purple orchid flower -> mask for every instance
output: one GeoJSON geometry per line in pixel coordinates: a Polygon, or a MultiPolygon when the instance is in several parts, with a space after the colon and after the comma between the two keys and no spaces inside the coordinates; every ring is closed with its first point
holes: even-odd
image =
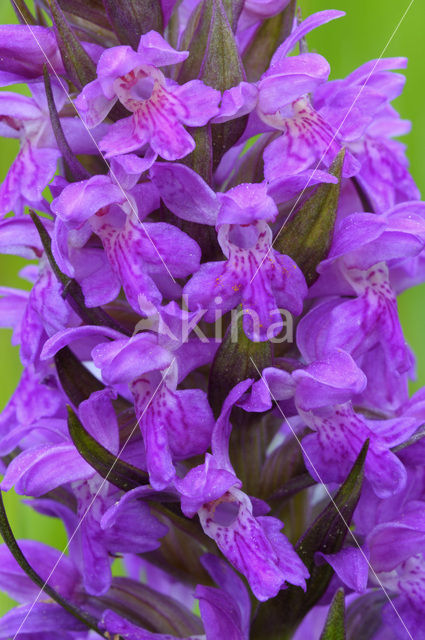
{"type": "MultiPolygon", "coordinates": [[[[16,457],[8,469],[2,484],[2,489],[7,490],[14,485],[17,492],[27,495],[40,496],[61,485],[72,483],[73,493],[77,501],[77,518],[81,520],[81,526],[72,533],[78,534],[74,543],[79,549],[79,563],[86,591],[91,594],[102,596],[111,586],[111,558],[115,552],[140,553],[154,550],[160,545],[159,540],[167,531],[167,527],[158,521],[150,512],[149,506],[141,500],[140,492],[130,492],[121,497],[119,493],[95,473],[93,469],[83,460],[69,439],[65,426],[58,444],[52,439],[46,425],[46,436],[44,444],[32,446],[16,457]],[[91,509],[92,501],[96,499],[96,509],[91,509]],[[60,474],[55,470],[58,463],[61,468],[60,474]]],[[[113,453],[118,454],[119,444],[119,431],[111,401],[115,394],[106,390],[93,393],[79,408],[80,417],[87,430],[106,448],[113,453]]]]}
{"type": "Polygon", "coordinates": [[[261,602],[275,596],[282,587],[288,582],[305,588],[305,579],[309,576],[307,571],[287,539],[280,531],[283,525],[280,520],[267,516],[255,516],[250,498],[236,487],[241,486],[237,478],[229,471],[219,468],[213,456],[207,455],[205,464],[190,471],[184,479],[175,482],[177,488],[182,497],[182,511],[191,518],[197,512],[204,532],[216,542],[218,547],[234,567],[246,576],[254,594],[261,602]]]}
{"type": "MultiPolygon", "coordinates": [[[[263,132],[281,131],[281,135],[269,143],[264,152],[264,174],[267,181],[287,178],[313,168],[318,170],[320,162],[328,168],[342,147],[342,142],[336,129],[315,110],[308,95],[325,83],[329,74],[329,65],[323,57],[317,54],[304,53],[297,56],[287,57],[298,41],[310,31],[345,14],[338,11],[323,11],[311,16],[300,24],[276,51],[267,70],[256,85],[257,92],[244,82],[224,93],[220,114],[213,120],[219,123],[247,113],[252,113],[244,138],[263,132]]],[[[356,174],[361,167],[352,154],[347,152],[344,163],[344,175],[349,176],[356,174]]]]}
{"type": "Polygon", "coordinates": [[[283,525],[281,521],[269,516],[254,516],[251,502],[247,495],[237,488],[240,482],[230,471],[220,469],[212,456],[207,455],[205,464],[190,471],[183,480],[176,480],[175,484],[182,497],[182,511],[191,518],[197,512],[203,529],[208,536],[215,540],[219,548],[233,566],[246,576],[254,594],[261,602],[272,597],[288,582],[304,587],[308,573],[287,539],[280,531],[283,525]]]}
{"type": "Polygon", "coordinates": [[[196,272],[184,289],[190,308],[195,309],[198,305],[207,310],[205,320],[210,322],[223,313],[233,308],[240,302],[248,312],[244,317],[244,330],[253,340],[264,340],[277,334],[283,326],[278,310],[278,304],[296,315],[302,311],[302,301],[306,294],[306,287],[304,277],[293,260],[272,249],[272,232],[265,220],[273,221],[279,212],[275,204],[267,193],[265,185],[240,185],[216,197],[206,185],[190,171],[178,165],[163,168],[159,165],[151,171],[152,177],[167,205],[185,219],[211,224],[216,221],[218,228],[218,240],[228,262],[206,263],[196,272]],[[186,176],[190,180],[189,185],[198,186],[197,195],[188,200],[184,195],[190,192],[190,187],[182,186],[186,176]],[[185,203],[183,211],[179,205],[183,199],[185,203]],[[197,210],[198,202],[202,207],[202,212],[197,210]]]}
{"type": "MultiPolygon", "coordinates": [[[[20,150],[5,179],[0,188],[0,215],[4,215],[13,210],[17,216],[22,213],[26,204],[49,212],[49,206],[44,199],[43,192],[54,176],[61,153],[57,147],[57,143],[50,120],[49,112],[44,85],[35,82],[31,87],[32,98],[10,92],[2,92],[0,98],[0,132],[3,137],[13,138],[20,141],[20,150]]],[[[93,154],[97,152],[96,139],[100,134],[105,132],[105,127],[101,127],[89,135],[81,121],[71,117],[63,117],[61,122],[67,141],[75,153],[93,154]]],[[[58,113],[64,107],[67,98],[63,88],[54,83],[52,88],[55,103],[58,113]]]]}
{"type": "Polygon", "coordinates": [[[287,538],[280,532],[283,526],[282,522],[276,518],[259,513],[255,514],[253,505],[249,497],[240,490],[241,483],[236,476],[230,461],[228,451],[230,432],[230,412],[234,405],[250,387],[252,381],[247,380],[236,386],[229,394],[223,405],[222,411],[214,428],[212,439],[212,449],[213,455],[207,454],[204,464],[194,468],[182,479],[175,480],[175,485],[181,496],[182,511],[190,518],[197,513],[203,529],[208,536],[214,539],[217,545],[233,566],[246,576],[253,592],[259,601],[263,601],[275,596],[288,582],[305,588],[305,581],[309,574],[287,538]]]}
{"type": "Polygon", "coordinates": [[[136,312],[140,311],[138,300],[138,295],[144,295],[158,305],[162,299],[162,292],[177,296],[181,289],[173,278],[182,278],[192,273],[199,267],[200,251],[196,241],[174,226],[163,222],[145,222],[145,218],[158,207],[159,203],[155,186],[148,182],[138,183],[140,176],[150,165],[154,158],[144,159],[129,155],[112,159],[110,176],[99,175],[87,180],[66,186],[52,204],[52,208],[58,217],[55,228],[55,255],[66,273],[78,276],[86,297],[93,294],[93,283],[97,289],[95,299],[87,305],[92,306],[94,302],[108,302],[115,298],[121,284],[129,302],[136,312]],[[92,230],[101,238],[105,250],[99,254],[107,257],[106,272],[102,267],[104,260],[94,272],[88,272],[85,266],[87,253],[92,254],[95,248],[84,247],[92,230]],[[70,252],[76,263],[71,263],[70,252]],[[78,235],[69,233],[75,229],[78,235]]]}
{"type": "MultiPolygon", "coordinates": [[[[28,266],[23,269],[20,276],[34,284],[30,292],[7,288],[3,288],[0,292],[2,303],[6,311],[13,305],[14,314],[8,314],[8,320],[14,331],[14,343],[21,345],[21,359],[23,364],[27,365],[37,361],[46,337],[70,324],[76,324],[76,315],[61,296],[61,288],[47,262],[43,257],[39,267],[28,266]]],[[[9,326],[4,322],[3,326],[9,326]]]]}
{"type": "Polygon", "coordinates": [[[303,299],[307,291],[304,276],[293,260],[272,249],[272,233],[270,227],[263,221],[246,226],[227,224],[220,226],[218,237],[223,252],[227,258],[226,262],[205,263],[185,286],[184,292],[187,296],[190,307],[195,309],[197,305],[208,309],[204,319],[211,321],[223,313],[242,303],[244,331],[249,338],[255,341],[270,339],[279,333],[284,325],[277,305],[297,315],[301,312],[303,299]]]}
{"type": "Polygon", "coordinates": [[[142,431],[146,453],[146,462],[152,486],[159,490],[163,489],[171,483],[176,474],[173,460],[183,459],[205,452],[210,444],[214,420],[204,391],[197,389],[177,389],[178,384],[194,369],[211,361],[217,346],[214,342],[195,338],[187,339],[186,331],[190,333],[190,325],[199,315],[181,311],[174,302],[155,314],[158,320],[163,320],[158,325],[158,334],[151,332],[143,332],[126,339],[115,331],[106,332],[102,327],[83,327],[64,331],[44,346],[44,357],[51,356],[70,341],[95,335],[99,343],[92,351],[93,362],[100,371],[105,382],[113,386],[128,385],[134,399],[137,422],[142,431]],[[101,336],[108,336],[116,338],[110,342],[104,342],[101,336]]]}
{"type": "Polygon", "coordinates": [[[370,549],[372,565],[377,575],[388,591],[396,595],[394,602],[397,612],[401,615],[402,622],[392,607],[388,603],[383,610],[383,616],[384,624],[391,628],[398,634],[404,634],[406,627],[414,637],[424,638],[421,620],[421,613],[425,600],[425,563],[423,555],[424,527],[424,515],[423,502],[416,502],[412,501],[406,505],[406,510],[396,521],[379,524],[373,529],[367,539],[370,549]]]}
{"type": "Polygon", "coordinates": [[[425,210],[409,172],[404,147],[394,138],[409,131],[390,103],[403,89],[404,58],[366,62],[345,79],[329,81],[330,63],[318,53],[308,53],[307,35],[344,13],[326,10],[302,20],[289,0],[103,2],[38,2],[32,16],[21,1],[15,8],[26,25],[0,27],[0,86],[27,82],[33,97],[7,92],[0,95],[0,133],[18,140],[21,148],[0,189],[0,252],[32,261],[19,274],[32,288],[0,287],[0,326],[11,328],[24,368],[16,390],[0,416],[0,489],[29,497],[23,502],[40,515],[61,520],[69,541],[66,555],[34,541],[14,541],[1,507],[0,530],[9,548],[0,547],[0,587],[20,603],[0,620],[0,640],[18,635],[31,640],[91,640],[99,635],[126,640],[247,640],[275,622],[273,632],[299,640],[322,638],[337,590],[344,589],[346,637],[368,634],[374,640],[424,638],[425,587],[424,388],[408,396],[415,362],[399,321],[396,296],[407,287],[424,281],[425,210]],[[340,490],[351,536],[324,521],[322,497],[344,481],[340,490]],[[309,236],[301,251],[294,242],[283,256],[273,244],[287,221],[309,236]],[[33,569],[72,606],[45,599],[15,547],[19,545],[33,569]],[[51,118],[42,78],[46,59],[61,130],[51,118]],[[40,212],[46,236],[40,237],[32,216],[22,215],[26,205],[40,212]],[[296,316],[296,342],[280,335],[289,315],[296,316]],[[329,167],[345,148],[342,176],[330,175],[329,167]],[[359,455],[367,440],[370,446],[357,478],[359,455]],[[115,557],[122,557],[123,576],[116,576],[115,557]],[[319,276],[310,287],[310,266],[319,276]],[[69,404],[84,429],[68,413],[69,404]],[[390,602],[378,593],[383,584],[390,602]]]}
{"type": "Polygon", "coordinates": [[[327,354],[326,359],[315,361],[305,368],[296,369],[292,374],[272,368],[263,370],[263,379],[254,385],[253,396],[261,409],[261,402],[267,407],[267,397],[261,390],[264,386],[275,401],[286,401],[293,396],[296,410],[302,421],[314,432],[301,439],[305,463],[310,474],[321,482],[341,482],[347,476],[365,441],[369,439],[369,449],[365,465],[365,474],[378,496],[388,497],[403,490],[406,482],[406,471],[403,464],[390,449],[408,439],[420,426],[420,419],[406,416],[383,420],[371,420],[356,413],[350,400],[361,392],[366,385],[366,377],[348,353],[339,351],[327,354]]]}
{"type": "Polygon", "coordinates": [[[243,318],[245,332],[253,340],[270,339],[279,333],[283,325],[279,307],[297,315],[301,313],[303,300],[307,292],[304,276],[292,259],[274,250],[272,246],[272,231],[266,221],[273,222],[278,214],[278,208],[270,195],[265,184],[241,184],[223,193],[215,194],[201,178],[183,165],[160,163],[152,167],[150,175],[166,205],[182,219],[205,224],[216,224],[218,229],[218,241],[228,261],[203,264],[184,287],[190,309],[202,308],[207,310],[203,319],[210,323],[240,303],[245,311],[243,318]]]}
{"type": "Polygon", "coordinates": [[[159,67],[174,65],[186,59],[189,53],[176,51],[156,32],[152,31],[141,37],[137,52],[126,46],[109,49],[102,54],[97,67],[98,78],[84,88],[76,103],[79,110],[89,127],[94,127],[105,118],[117,100],[133,114],[112,126],[110,132],[101,140],[101,148],[108,157],[137,150],[147,144],[158,154],[166,160],[173,160],[184,157],[194,149],[195,143],[183,126],[203,126],[217,113],[220,94],[197,79],[180,86],[165,77],[159,67]]]}
{"type": "Polygon", "coordinates": [[[319,114],[338,131],[347,148],[362,165],[357,178],[379,213],[401,202],[419,199],[420,194],[408,171],[404,145],[390,138],[405,134],[410,130],[410,122],[402,121],[390,102],[401,94],[405,80],[404,76],[393,73],[389,70],[405,68],[407,63],[406,58],[390,58],[385,60],[370,61],[351,73],[346,79],[329,82],[317,88],[313,95],[313,103],[319,114]]]}
{"type": "MultiPolygon", "coordinates": [[[[29,640],[41,640],[48,637],[70,640],[79,632],[79,637],[87,637],[86,627],[80,622],[54,602],[47,602],[43,599],[34,602],[39,594],[39,589],[26,575],[11,555],[5,544],[0,546],[1,569],[0,574],[0,585],[16,600],[21,604],[0,619],[0,638],[6,640],[18,633],[29,640]]],[[[47,580],[54,569],[54,586],[61,596],[78,604],[82,602],[81,583],[81,578],[77,567],[72,559],[66,556],[61,557],[60,551],[39,542],[28,540],[20,540],[20,546],[25,556],[40,576],[47,580]]]]}
{"type": "MultiPolygon", "coordinates": [[[[0,97],[0,135],[20,139],[21,148],[0,189],[0,213],[3,215],[15,209],[19,215],[26,203],[35,205],[43,200],[42,192],[54,175],[60,155],[50,122],[49,114],[43,88],[39,85],[32,85],[33,98],[3,91],[0,97]]],[[[63,106],[65,98],[63,93],[57,91],[57,105],[59,109],[63,106]]]]}
{"type": "MultiPolygon", "coordinates": [[[[368,375],[373,376],[374,366],[379,366],[383,373],[382,409],[389,407],[397,396],[396,388],[405,384],[401,376],[410,371],[412,366],[412,358],[398,320],[396,296],[391,287],[389,272],[393,264],[398,265],[422,252],[424,234],[423,209],[421,203],[406,203],[380,216],[372,214],[353,214],[345,218],[337,230],[329,256],[317,269],[324,274],[311,289],[310,295],[329,296],[318,299],[318,303],[300,323],[297,333],[297,343],[307,362],[324,356],[333,349],[341,348],[351,353],[368,375]],[[321,330],[312,337],[309,328],[312,322],[320,322],[321,330]],[[355,228],[359,235],[352,233],[355,228]],[[332,290],[333,298],[328,295],[332,290]],[[393,365],[388,368],[389,361],[393,365]]],[[[366,405],[371,391],[366,390],[366,405]]]]}

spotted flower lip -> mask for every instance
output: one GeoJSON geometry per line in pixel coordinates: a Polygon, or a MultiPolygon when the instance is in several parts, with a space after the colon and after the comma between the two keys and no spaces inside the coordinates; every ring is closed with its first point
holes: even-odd
{"type": "Polygon", "coordinates": [[[152,31],[141,37],[137,53],[127,45],[106,50],[100,58],[97,69],[98,79],[87,85],[75,102],[89,127],[93,127],[103,121],[117,100],[134,114],[115,123],[99,145],[107,157],[137,150],[147,144],[165,160],[176,160],[192,152],[196,143],[182,125],[195,126],[204,125],[217,113],[220,93],[196,79],[180,86],[166,78],[159,68],[182,62],[189,53],[176,51],[156,32],[152,31]]]}
{"type": "Polygon", "coordinates": [[[270,338],[279,333],[283,325],[279,312],[278,305],[298,315],[301,311],[303,299],[307,291],[304,277],[294,261],[272,249],[272,231],[264,221],[249,225],[222,225],[219,230],[218,239],[228,262],[205,263],[186,285],[184,292],[188,297],[188,303],[193,308],[198,304],[207,309],[205,316],[206,321],[213,321],[216,314],[225,312],[242,302],[242,307],[250,310],[243,318],[245,332],[250,338],[257,341],[270,338]]]}
{"type": "Polygon", "coordinates": [[[10,329],[23,366],[20,382],[0,416],[0,493],[12,490],[25,497],[26,509],[62,522],[68,541],[64,554],[35,540],[16,540],[0,494],[0,587],[19,603],[0,619],[0,640],[23,634],[31,640],[90,640],[96,636],[126,640],[243,640],[274,637],[316,640],[332,633],[381,640],[424,639],[425,559],[424,388],[408,396],[416,364],[398,316],[397,294],[425,280],[425,208],[409,170],[404,145],[396,139],[410,129],[391,103],[404,88],[405,58],[370,60],[344,78],[328,80],[332,61],[309,49],[309,33],[319,27],[330,30],[342,11],[321,11],[304,19],[289,0],[123,0],[83,3],[79,0],[38,2],[34,13],[20,0],[16,9],[27,24],[0,27],[0,109],[0,135],[19,141],[19,150],[0,189],[0,252],[29,261],[19,273],[22,287],[0,286],[0,326],[10,329]],[[30,91],[22,96],[9,86],[25,82],[30,91]]]}
{"type": "Polygon", "coordinates": [[[305,580],[309,574],[284,535],[279,531],[283,524],[278,520],[269,516],[253,517],[248,497],[237,489],[232,489],[224,497],[224,502],[203,505],[199,512],[200,521],[205,533],[214,539],[219,547],[233,565],[246,575],[254,594],[258,600],[263,601],[276,595],[286,581],[305,588],[305,580]],[[223,506],[228,507],[227,512],[218,513],[223,506]]]}
{"type": "MultiPolygon", "coordinates": [[[[60,339],[51,342],[43,354],[48,357],[66,344],[81,337],[96,336],[99,342],[92,351],[93,362],[100,371],[105,382],[112,385],[128,384],[133,397],[137,422],[143,434],[147,465],[152,485],[159,491],[171,484],[177,472],[172,461],[204,453],[210,445],[214,421],[205,392],[199,389],[177,389],[179,380],[193,369],[209,361],[216,348],[214,344],[201,342],[195,338],[182,344],[177,339],[170,343],[166,337],[156,336],[152,333],[140,333],[129,339],[122,337],[116,332],[109,332],[109,336],[119,338],[109,342],[103,342],[101,334],[108,335],[99,327],[83,327],[68,331],[64,331],[60,339]]],[[[174,319],[181,322],[181,311],[174,319]]]]}
{"type": "Polygon", "coordinates": [[[356,413],[351,401],[360,396],[367,384],[367,378],[349,354],[342,350],[333,350],[320,358],[316,357],[310,365],[295,370],[292,374],[269,367],[263,371],[263,379],[254,384],[252,396],[257,403],[262,399],[257,411],[267,407],[267,392],[275,402],[294,397],[294,405],[289,414],[297,413],[302,420],[314,433],[306,435],[302,441],[305,462],[310,474],[327,482],[338,482],[347,475],[349,467],[354,461],[365,441],[369,440],[369,451],[364,474],[379,497],[388,497],[402,491],[406,482],[406,471],[402,463],[390,450],[402,439],[418,429],[420,420],[404,414],[387,420],[369,419],[356,413]],[[266,386],[266,394],[261,390],[266,386]]]}
{"type": "Polygon", "coordinates": [[[237,488],[238,480],[228,470],[220,469],[213,456],[208,456],[205,465],[194,469],[183,480],[177,481],[176,485],[182,496],[182,510],[190,516],[197,511],[202,527],[206,534],[214,539],[220,549],[234,567],[245,574],[256,597],[263,601],[277,594],[287,581],[305,588],[305,583],[308,573],[286,538],[280,531],[282,524],[278,519],[267,516],[254,517],[252,504],[247,496],[237,488]]]}

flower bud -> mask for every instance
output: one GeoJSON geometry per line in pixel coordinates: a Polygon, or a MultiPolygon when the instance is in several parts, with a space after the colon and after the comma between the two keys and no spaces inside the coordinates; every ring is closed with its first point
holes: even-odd
{"type": "Polygon", "coordinates": [[[163,21],[160,3],[159,0],[103,0],[106,12],[110,22],[117,36],[122,44],[128,44],[135,49],[138,47],[141,35],[151,30],[162,32],[163,21]]]}
{"type": "Polygon", "coordinates": [[[56,28],[58,41],[65,68],[73,83],[80,88],[95,79],[96,75],[95,65],[73,32],[66,20],[57,0],[48,0],[53,22],[56,28]]]}

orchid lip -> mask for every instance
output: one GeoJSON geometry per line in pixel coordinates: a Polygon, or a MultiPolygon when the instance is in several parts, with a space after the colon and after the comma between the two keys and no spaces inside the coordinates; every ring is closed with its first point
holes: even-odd
{"type": "Polygon", "coordinates": [[[237,519],[240,507],[239,503],[235,501],[228,501],[222,500],[215,506],[213,516],[213,520],[217,525],[228,527],[232,525],[237,519]]]}

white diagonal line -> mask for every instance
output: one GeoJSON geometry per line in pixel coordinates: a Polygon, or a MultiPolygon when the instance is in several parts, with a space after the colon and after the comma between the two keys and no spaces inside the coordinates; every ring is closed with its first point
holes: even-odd
{"type": "Polygon", "coordinates": [[[356,538],[349,525],[345,519],[322,478],[309,456],[297,434],[290,423],[272,392],[267,382],[258,368],[252,357],[250,355],[250,359],[262,381],[265,384],[270,396],[275,403],[285,422],[291,431],[301,449],[303,454],[311,466],[337,512],[351,537],[361,553],[375,579],[384,593],[411,640],[414,640],[405,623],[397,609],[394,603],[381,581],[356,538]]]}
{"type": "Polygon", "coordinates": [[[277,239],[299,203],[302,197],[309,186],[326,155],[335,140],[348,117],[358,101],[377,66],[382,59],[404,20],[411,8],[415,0],[410,0],[409,4],[400,19],[383,49],[379,57],[375,62],[372,69],[364,82],[361,86],[358,92],[337,129],[307,181],[305,186],[299,195],[275,237],[266,253],[263,257],[257,269],[251,279],[250,284],[256,276],[273,247],[277,239]]]}
{"type": "Polygon", "coordinates": [[[133,435],[164,381],[175,361],[175,356],[163,374],[162,378],[156,388],[143,410],[140,416],[131,431],[125,442],[116,456],[114,461],[101,483],[99,487],[85,511],[81,517],[75,529],[64,548],[45,581],[43,586],[39,591],[31,606],[12,639],[15,640],[32,611],[34,607],[37,603],[50,579],[64,556],[68,550],[74,538],[78,532],[83,522],[101,491],[105,485],[111,473],[115,467],[133,435]]]}
{"type": "Polygon", "coordinates": [[[173,276],[167,266],[162,256],[142,221],[138,218],[138,213],[121,184],[107,159],[106,159],[93,135],[79,112],[64,83],[56,71],[44,49],[37,37],[34,31],[17,5],[15,5],[40,50],[50,68],[58,81],[66,96],[82,123],[99,154],[105,163],[108,169],[110,174],[121,191],[124,198],[127,202],[135,218],[140,225],[157,254],[166,270],[173,281],[176,282],[173,276]]]}

